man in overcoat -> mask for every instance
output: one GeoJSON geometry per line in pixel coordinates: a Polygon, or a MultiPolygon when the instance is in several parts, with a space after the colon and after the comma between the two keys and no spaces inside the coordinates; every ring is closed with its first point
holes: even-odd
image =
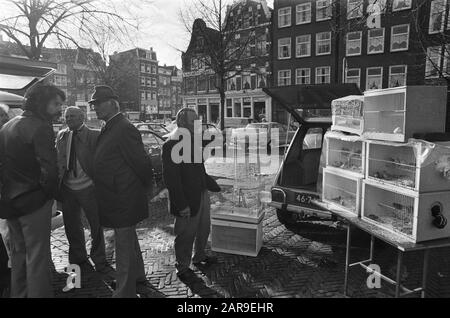
{"type": "Polygon", "coordinates": [[[146,284],[145,271],[141,252],[136,232],[136,225],[148,217],[148,208],[147,189],[151,185],[152,175],[152,167],[149,157],[145,151],[140,132],[128,121],[120,111],[118,97],[109,86],[97,86],[90,102],[94,107],[98,118],[105,122],[97,142],[93,165],[93,175],[101,225],[105,227],[114,229],[115,237],[116,271],[116,287],[113,297],[126,298],[136,297],[136,291],[139,285],[146,284]]]}

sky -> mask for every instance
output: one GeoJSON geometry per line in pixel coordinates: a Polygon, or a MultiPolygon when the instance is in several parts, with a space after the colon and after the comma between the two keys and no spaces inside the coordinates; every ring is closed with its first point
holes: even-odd
{"type": "MultiPolygon", "coordinates": [[[[141,15],[145,17],[145,22],[142,29],[144,36],[137,40],[137,46],[144,48],[148,48],[153,47],[157,54],[160,65],[176,65],[181,68],[181,51],[185,50],[189,43],[190,37],[179,17],[179,11],[188,6],[190,2],[196,0],[153,0],[152,3],[146,5],[141,15]]],[[[267,0],[269,7],[273,7],[273,0],[267,0]]],[[[233,0],[226,1],[233,4],[233,0]]]]}

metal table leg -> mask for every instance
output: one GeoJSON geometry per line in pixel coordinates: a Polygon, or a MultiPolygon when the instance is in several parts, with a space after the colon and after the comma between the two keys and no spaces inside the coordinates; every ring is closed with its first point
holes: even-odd
{"type": "Polygon", "coordinates": [[[375,238],[372,234],[371,236],[370,249],[370,262],[373,262],[374,258],[374,250],[375,238]]]}
{"type": "Polygon", "coordinates": [[[396,279],[395,281],[396,285],[395,294],[395,298],[399,298],[400,296],[401,284],[403,261],[403,252],[399,250],[398,253],[397,260],[397,264],[396,279]]]}
{"type": "Polygon", "coordinates": [[[423,266],[422,281],[422,285],[421,298],[425,298],[426,297],[427,279],[428,271],[429,255],[429,251],[427,248],[424,252],[423,266]]]}
{"type": "Polygon", "coordinates": [[[349,223],[347,226],[347,231],[346,250],[346,254],[345,269],[344,288],[344,296],[347,297],[348,293],[348,282],[350,259],[351,239],[351,226],[349,223]]]}

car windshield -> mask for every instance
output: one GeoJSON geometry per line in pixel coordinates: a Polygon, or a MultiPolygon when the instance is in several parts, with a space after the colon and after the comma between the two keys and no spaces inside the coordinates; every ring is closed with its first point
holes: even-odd
{"type": "Polygon", "coordinates": [[[154,146],[154,145],[158,146],[160,145],[160,141],[158,139],[153,133],[144,131],[141,131],[142,139],[144,144],[148,146],[154,146]]]}

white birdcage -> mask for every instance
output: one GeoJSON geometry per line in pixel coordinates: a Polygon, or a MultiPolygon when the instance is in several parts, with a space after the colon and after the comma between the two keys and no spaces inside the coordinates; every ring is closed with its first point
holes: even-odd
{"type": "Polygon", "coordinates": [[[365,145],[361,138],[357,136],[351,136],[336,132],[331,131],[326,133],[325,137],[327,141],[326,146],[326,165],[333,168],[363,175],[364,174],[365,158],[365,145]]]}
{"type": "Polygon", "coordinates": [[[362,177],[351,173],[340,172],[329,168],[323,168],[323,175],[322,200],[336,208],[358,215],[360,214],[360,194],[362,177]]]}
{"type": "Polygon", "coordinates": [[[447,226],[447,220],[450,216],[450,192],[414,193],[399,188],[381,184],[368,180],[364,180],[362,194],[362,219],[363,219],[395,234],[399,234],[414,242],[418,242],[450,237],[450,226],[447,226]]]}
{"type": "Polygon", "coordinates": [[[370,139],[400,142],[405,142],[416,133],[445,132],[446,112],[447,88],[442,86],[405,86],[403,87],[375,90],[369,90],[364,93],[364,130],[363,135],[366,139],[370,139]]]}
{"type": "Polygon", "coordinates": [[[422,193],[428,192],[445,191],[450,190],[450,148],[440,144],[431,143],[419,140],[411,139],[408,143],[398,143],[375,141],[367,141],[366,172],[366,179],[403,188],[422,193]]]}
{"type": "Polygon", "coordinates": [[[363,117],[363,112],[364,96],[354,95],[341,98],[332,101],[332,124],[331,131],[339,131],[351,133],[359,135],[363,133],[364,124],[363,117]]]}

